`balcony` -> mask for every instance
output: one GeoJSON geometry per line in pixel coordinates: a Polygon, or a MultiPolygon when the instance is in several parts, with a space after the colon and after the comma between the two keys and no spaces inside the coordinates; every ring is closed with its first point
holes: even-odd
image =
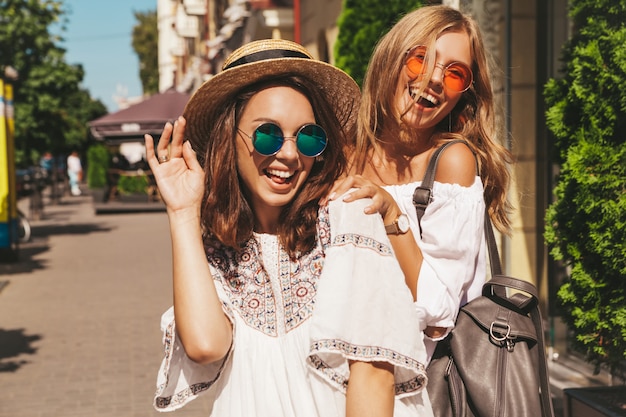
{"type": "Polygon", "coordinates": [[[182,8],[178,8],[175,21],[175,26],[177,34],[182,37],[189,38],[195,38],[199,36],[199,18],[196,16],[191,16],[185,13],[185,12],[182,8]]]}
{"type": "Polygon", "coordinates": [[[207,0],[183,0],[183,4],[186,14],[196,16],[203,16],[207,14],[207,0]]]}

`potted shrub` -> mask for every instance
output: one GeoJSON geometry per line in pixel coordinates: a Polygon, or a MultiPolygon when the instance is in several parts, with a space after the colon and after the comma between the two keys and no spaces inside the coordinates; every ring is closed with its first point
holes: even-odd
{"type": "MultiPolygon", "coordinates": [[[[554,137],[553,157],[560,169],[554,192],[556,199],[547,210],[545,238],[553,257],[565,264],[567,278],[558,291],[557,300],[564,321],[573,334],[572,349],[583,354],[596,369],[605,368],[622,381],[626,370],[626,287],[624,283],[626,275],[626,165],[626,57],[624,46],[626,42],[626,0],[570,0],[570,14],[574,24],[574,35],[564,47],[563,79],[552,79],[547,83],[544,94],[547,106],[547,125],[554,137]]],[[[597,402],[598,409],[607,405],[605,397],[594,395],[605,399],[597,402]]]]}
{"type": "Polygon", "coordinates": [[[108,185],[107,180],[107,174],[110,164],[110,154],[106,146],[102,144],[91,145],[87,151],[87,183],[93,197],[94,202],[104,202],[106,193],[105,192],[108,185]]]}
{"type": "Polygon", "coordinates": [[[121,176],[118,181],[117,188],[119,195],[121,201],[148,201],[148,188],[149,184],[147,176],[146,174],[141,175],[125,176],[121,176]]]}

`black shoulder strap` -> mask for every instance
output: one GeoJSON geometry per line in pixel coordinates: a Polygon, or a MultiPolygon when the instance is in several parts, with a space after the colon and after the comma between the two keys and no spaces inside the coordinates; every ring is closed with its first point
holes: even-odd
{"type": "Polygon", "coordinates": [[[416,187],[413,196],[413,203],[416,209],[418,222],[420,229],[420,235],[421,233],[421,220],[428,205],[432,200],[432,191],[437,165],[441,154],[446,148],[455,143],[467,143],[463,140],[457,139],[449,142],[445,143],[437,149],[435,151],[431,157],[424,177],[420,186],[416,187]]]}

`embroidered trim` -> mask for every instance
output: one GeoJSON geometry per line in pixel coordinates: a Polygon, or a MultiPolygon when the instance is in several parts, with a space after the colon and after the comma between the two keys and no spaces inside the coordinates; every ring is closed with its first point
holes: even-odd
{"type": "Polygon", "coordinates": [[[343,376],[337,372],[334,372],[332,368],[323,361],[318,355],[314,354],[310,354],[307,358],[307,360],[316,371],[333,384],[339,387],[342,392],[346,392],[348,383],[348,379],[343,376]]]}
{"type": "Polygon", "coordinates": [[[313,315],[314,302],[317,290],[317,283],[321,274],[326,249],[329,245],[330,223],[327,205],[318,211],[318,239],[316,247],[292,262],[284,249],[279,248],[279,274],[280,294],[274,294],[269,276],[263,264],[263,258],[259,242],[254,238],[249,239],[239,252],[215,242],[205,246],[208,261],[215,269],[214,279],[220,283],[232,307],[247,325],[273,337],[280,335],[279,326],[287,332],[296,328],[313,315]],[[284,318],[280,317],[277,310],[284,310],[284,318]],[[278,303],[282,303],[282,308],[278,307],[278,303]],[[284,323],[277,323],[281,318],[284,323]]]}
{"type": "Polygon", "coordinates": [[[165,330],[164,341],[164,350],[165,354],[164,361],[164,365],[166,380],[166,382],[159,387],[159,390],[166,386],[169,379],[168,371],[170,367],[170,363],[173,353],[173,349],[175,334],[175,322],[176,321],[172,320],[165,330]]]}
{"type": "Polygon", "coordinates": [[[348,382],[347,378],[336,370],[337,368],[329,365],[318,355],[323,354],[338,354],[342,356],[346,359],[369,361],[383,361],[413,371],[416,375],[408,380],[395,383],[395,395],[400,395],[417,392],[425,387],[427,379],[424,365],[415,359],[400,354],[392,350],[374,346],[363,346],[353,345],[341,340],[333,339],[328,339],[315,342],[311,344],[310,353],[307,360],[315,370],[332,383],[338,386],[341,390],[345,392],[348,382]]]}
{"type": "Polygon", "coordinates": [[[393,256],[393,253],[389,245],[388,245],[370,237],[351,233],[349,234],[342,234],[335,237],[332,242],[333,246],[339,246],[352,245],[354,246],[373,250],[383,256],[393,256]]]}
{"type": "Polygon", "coordinates": [[[176,408],[180,405],[184,405],[189,397],[196,396],[200,393],[208,389],[218,380],[222,373],[226,364],[230,358],[232,350],[232,345],[225,357],[223,358],[219,369],[215,374],[214,378],[209,381],[205,381],[193,384],[178,392],[171,396],[161,396],[158,394],[162,393],[169,384],[170,364],[174,352],[176,334],[175,327],[175,322],[173,319],[166,329],[164,339],[164,345],[165,355],[163,367],[166,381],[158,386],[155,395],[155,400],[154,404],[157,409],[164,409],[169,407],[170,405],[176,408]]]}
{"type": "Polygon", "coordinates": [[[217,379],[218,375],[215,379],[209,382],[203,382],[194,384],[179,392],[172,396],[166,397],[157,397],[155,400],[155,404],[156,408],[162,409],[166,408],[171,405],[177,406],[176,405],[185,403],[188,398],[192,396],[196,396],[200,393],[210,388],[210,387],[217,379]]]}

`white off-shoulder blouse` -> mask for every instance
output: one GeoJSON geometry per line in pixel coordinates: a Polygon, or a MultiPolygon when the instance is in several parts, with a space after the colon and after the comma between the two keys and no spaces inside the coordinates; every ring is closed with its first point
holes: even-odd
{"type": "Polygon", "coordinates": [[[443,339],[454,326],[455,319],[461,306],[480,295],[486,278],[487,251],[484,235],[484,218],[485,208],[482,180],[477,176],[473,184],[469,187],[446,183],[435,182],[433,186],[433,198],[421,220],[421,237],[415,208],[413,204],[413,192],[422,182],[384,186],[397,202],[403,212],[408,214],[412,231],[424,257],[418,280],[415,306],[419,316],[419,324],[447,328],[446,332],[441,338],[431,339],[425,336],[428,363],[433,353],[437,341],[443,339]]]}
{"type": "Polygon", "coordinates": [[[171,411],[179,408],[200,395],[210,395],[211,416],[248,417],[345,417],[345,390],[349,376],[348,360],[389,362],[395,366],[396,395],[395,416],[433,416],[424,385],[426,381],[424,366],[426,354],[418,316],[401,270],[394,256],[380,216],[364,215],[363,209],[369,200],[352,203],[334,201],[320,210],[319,241],[316,249],[295,261],[290,260],[274,235],[256,234],[242,252],[208,250],[208,256],[223,309],[233,325],[233,343],[227,356],[217,363],[201,365],[189,360],[177,336],[172,307],[163,315],[161,323],[165,353],[158,375],[154,405],[158,411],[171,411]]]}

